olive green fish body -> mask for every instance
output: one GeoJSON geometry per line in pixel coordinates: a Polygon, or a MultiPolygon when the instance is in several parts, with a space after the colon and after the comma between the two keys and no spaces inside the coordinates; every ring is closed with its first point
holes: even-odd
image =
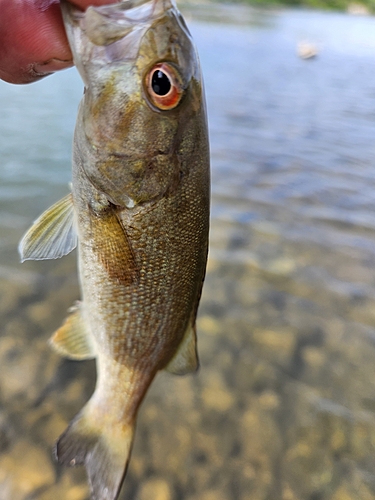
{"type": "MultiPolygon", "coordinates": [[[[181,145],[185,153],[178,162],[178,180],[166,197],[130,208],[121,209],[108,201],[101,206],[97,199],[101,196],[80,171],[73,176],[82,176],[81,182],[73,182],[73,196],[79,220],[79,239],[80,243],[79,260],[84,303],[90,312],[86,315],[93,326],[93,333],[101,347],[119,362],[123,363],[149,366],[152,357],[154,369],[160,369],[170,360],[190,323],[194,322],[200,291],[203,281],[207,249],[208,209],[208,171],[200,166],[204,158],[206,166],[208,156],[207,137],[203,130],[198,131],[192,122],[190,148],[199,150],[199,155],[185,154],[189,146],[184,141],[181,145]],[[95,201],[87,203],[90,197],[95,201]]],[[[179,157],[177,149],[175,157],[179,157]]]]}
{"type": "Polygon", "coordinates": [[[20,243],[22,259],[56,258],[66,254],[78,244],[79,270],[82,298],[50,341],[60,354],[76,359],[96,358],[98,376],[94,394],[57,442],[55,453],[59,463],[70,465],[85,464],[94,500],[116,500],[122,483],[130,454],[138,408],[157,371],[163,369],[180,375],[198,369],[195,322],[205,271],[208,243],[209,207],[209,149],[204,92],[197,53],[184,21],[171,0],[130,0],[116,5],[88,9],[85,14],[62,1],[64,21],[76,64],[85,83],[85,92],[79,108],[74,139],[72,193],[56,204],[39,218],[20,243]]]}

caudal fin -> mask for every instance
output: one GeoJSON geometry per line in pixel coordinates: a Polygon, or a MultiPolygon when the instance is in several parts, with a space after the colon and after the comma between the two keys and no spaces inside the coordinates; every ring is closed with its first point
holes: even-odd
{"type": "Polygon", "coordinates": [[[92,492],[92,500],[117,500],[126,472],[132,446],[134,431],[134,425],[106,422],[103,427],[94,419],[94,415],[88,412],[87,405],[73,420],[57,442],[54,451],[57,461],[61,464],[69,466],[84,465],[86,468],[92,492]]]}

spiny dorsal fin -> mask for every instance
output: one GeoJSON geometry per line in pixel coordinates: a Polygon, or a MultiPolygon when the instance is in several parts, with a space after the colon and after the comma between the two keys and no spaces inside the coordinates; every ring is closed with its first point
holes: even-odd
{"type": "Polygon", "coordinates": [[[176,375],[182,375],[196,371],[199,366],[196,343],[196,329],[195,324],[189,326],[179,346],[177,351],[172,359],[166,367],[165,370],[176,375]]]}
{"type": "Polygon", "coordinates": [[[91,359],[95,357],[96,353],[91,334],[86,325],[81,313],[81,308],[79,304],[76,306],[70,309],[71,314],[66,318],[63,324],[54,334],[50,339],[50,344],[56,352],[65,357],[76,360],[91,359]]]}
{"type": "Polygon", "coordinates": [[[33,260],[56,259],[68,254],[77,246],[77,235],[74,226],[74,209],[72,196],[70,193],[47,210],[38,218],[24,236],[19,245],[19,251],[22,263],[26,260],[33,260]]]}

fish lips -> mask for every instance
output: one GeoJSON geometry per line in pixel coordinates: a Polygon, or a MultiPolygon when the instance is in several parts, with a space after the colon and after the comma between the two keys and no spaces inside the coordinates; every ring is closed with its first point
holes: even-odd
{"type": "Polygon", "coordinates": [[[137,58],[141,39],[154,20],[164,15],[169,8],[178,11],[173,0],[126,0],[119,3],[97,7],[91,6],[84,12],[65,0],[61,0],[61,7],[64,23],[74,62],[86,86],[90,79],[88,73],[92,66],[103,66],[114,60],[133,60],[137,58]]]}

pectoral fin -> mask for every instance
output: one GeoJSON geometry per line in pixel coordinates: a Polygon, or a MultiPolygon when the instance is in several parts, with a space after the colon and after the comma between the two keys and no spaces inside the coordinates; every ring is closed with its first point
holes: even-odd
{"type": "Polygon", "coordinates": [[[180,344],[176,353],[164,370],[177,375],[182,375],[196,371],[199,366],[196,343],[196,330],[195,325],[189,325],[189,326],[180,344]]]}
{"type": "Polygon", "coordinates": [[[41,215],[27,232],[19,244],[19,251],[22,263],[26,260],[33,260],[56,259],[68,254],[77,246],[77,235],[74,226],[74,209],[72,195],[69,194],[51,207],[41,215]]]}
{"type": "Polygon", "coordinates": [[[56,352],[65,357],[77,360],[90,359],[96,356],[95,348],[90,331],[88,329],[82,316],[80,307],[75,307],[71,309],[71,313],[65,320],[63,324],[54,334],[50,339],[50,344],[56,352]]]}
{"type": "Polygon", "coordinates": [[[131,243],[128,237],[126,230],[114,209],[111,209],[98,216],[93,213],[90,221],[91,237],[93,240],[98,242],[94,256],[105,267],[109,279],[127,286],[137,281],[139,277],[139,273],[131,243]]]}

